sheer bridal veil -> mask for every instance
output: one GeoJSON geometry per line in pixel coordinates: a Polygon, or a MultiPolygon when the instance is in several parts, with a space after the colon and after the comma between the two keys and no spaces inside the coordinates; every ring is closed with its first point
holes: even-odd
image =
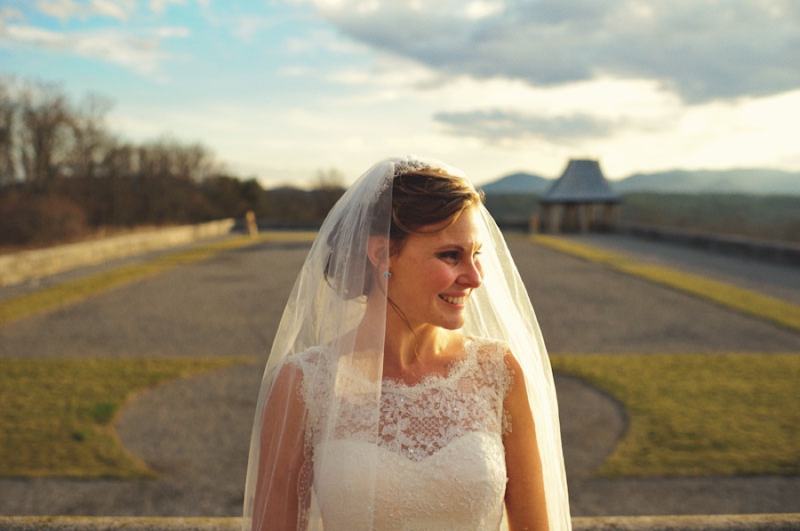
{"type": "MultiPolygon", "coordinates": [[[[409,157],[385,160],[374,165],[349,188],[327,216],[313,244],[291,294],[278,329],[262,381],[253,428],[245,492],[243,531],[260,530],[277,521],[297,522],[296,529],[322,530],[324,510],[315,494],[315,485],[324,479],[330,456],[325,454],[325,442],[346,436],[376,442],[378,430],[386,307],[386,278],[375,272],[366,252],[370,236],[389,236],[392,211],[391,201],[392,181],[396,175],[428,170],[440,171],[466,179],[461,171],[438,161],[409,157]],[[337,360],[333,373],[301,373],[286,362],[287,358],[322,347],[337,360]],[[323,415],[318,408],[305,408],[301,397],[316,386],[327,388],[323,415]],[[382,297],[369,292],[376,280],[382,297]]],[[[523,370],[543,468],[550,531],[569,531],[571,527],[555,390],[548,356],[530,300],[500,231],[482,204],[477,215],[482,243],[483,285],[471,295],[462,332],[466,336],[495,338],[505,341],[523,370]]],[[[360,464],[363,498],[357,505],[359,529],[371,529],[377,457],[375,445],[367,445],[360,464]]],[[[388,247],[379,259],[388,262],[388,247]]]]}

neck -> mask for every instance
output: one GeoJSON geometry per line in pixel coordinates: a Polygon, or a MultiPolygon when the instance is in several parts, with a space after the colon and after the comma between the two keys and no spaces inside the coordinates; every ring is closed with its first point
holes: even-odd
{"type": "MultiPolygon", "coordinates": [[[[412,367],[425,364],[446,350],[451,338],[451,333],[439,327],[428,325],[417,326],[412,328],[413,324],[407,323],[387,301],[383,292],[369,296],[365,316],[361,324],[360,329],[365,332],[376,329],[385,323],[383,347],[384,364],[402,371],[412,367]],[[385,303],[385,314],[381,309],[385,303]],[[379,322],[384,319],[384,323],[379,322]]],[[[362,335],[365,339],[370,334],[366,333],[362,335]]]]}
{"type": "Polygon", "coordinates": [[[384,348],[384,362],[403,369],[416,365],[422,365],[439,355],[445,350],[448,339],[448,331],[438,327],[426,324],[419,326],[406,322],[391,305],[387,303],[386,314],[386,326],[384,348]]]}

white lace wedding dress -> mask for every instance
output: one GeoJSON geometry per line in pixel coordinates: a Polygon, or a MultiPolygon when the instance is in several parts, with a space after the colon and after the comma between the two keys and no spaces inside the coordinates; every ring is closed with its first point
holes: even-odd
{"type": "Polygon", "coordinates": [[[503,516],[503,502],[507,478],[502,435],[511,428],[502,405],[511,380],[504,358],[507,348],[495,340],[465,339],[465,358],[452,366],[447,375],[431,375],[413,386],[384,378],[380,400],[380,422],[377,436],[362,427],[375,425],[367,416],[374,410],[344,401],[340,406],[333,434],[323,443],[316,443],[322,428],[329,420],[323,404],[331,404],[337,385],[353,385],[353,378],[345,375],[323,348],[312,349],[288,359],[302,369],[303,379],[302,395],[307,409],[313,455],[325,455],[324,467],[314,464],[313,475],[316,479],[313,493],[320,508],[325,531],[344,531],[358,528],[365,514],[371,513],[372,528],[381,531],[408,530],[498,530],[503,516]],[[377,464],[373,498],[371,477],[372,463],[377,464]]]}

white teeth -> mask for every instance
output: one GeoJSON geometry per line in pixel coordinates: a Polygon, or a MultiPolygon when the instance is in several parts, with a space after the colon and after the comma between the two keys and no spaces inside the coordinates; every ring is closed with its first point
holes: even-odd
{"type": "Polygon", "coordinates": [[[457,305],[462,305],[466,302],[467,298],[468,297],[452,297],[441,295],[440,298],[449,303],[457,305]]]}

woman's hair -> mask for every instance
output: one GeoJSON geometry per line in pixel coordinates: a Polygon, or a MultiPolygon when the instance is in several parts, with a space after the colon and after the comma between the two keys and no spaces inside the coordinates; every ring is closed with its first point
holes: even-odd
{"type": "Polygon", "coordinates": [[[391,219],[390,232],[391,254],[399,252],[409,235],[438,232],[450,226],[466,208],[480,204],[483,200],[483,194],[475,189],[469,182],[462,178],[452,176],[440,169],[428,169],[398,175],[394,177],[391,189],[391,219]],[[433,230],[425,228],[432,226],[433,230]]]}
{"type": "MultiPolygon", "coordinates": [[[[483,192],[475,189],[466,179],[448,174],[443,170],[435,168],[424,168],[394,175],[392,182],[377,198],[371,226],[371,233],[375,235],[385,234],[386,220],[390,215],[391,221],[389,230],[390,246],[390,254],[399,253],[410,234],[429,234],[444,230],[457,220],[459,216],[467,207],[480,205],[484,198],[483,192]],[[385,196],[391,192],[391,203],[385,196]],[[391,212],[387,212],[386,208],[391,208],[391,212]]],[[[363,285],[351,286],[352,281],[345,281],[342,295],[351,298],[368,294],[372,283],[372,274],[364,274],[363,285]]],[[[329,283],[336,274],[337,257],[332,252],[328,257],[324,271],[325,277],[329,283]]],[[[329,243],[334,250],[338,230],[334,229],[329,236],[329,243]]],[[[365,249],[350,249],[354,256],[360,253],[366,254],[365,249]]],[[[367,271],[372,271],[372,264],[366,263],[367,271]]]]}

